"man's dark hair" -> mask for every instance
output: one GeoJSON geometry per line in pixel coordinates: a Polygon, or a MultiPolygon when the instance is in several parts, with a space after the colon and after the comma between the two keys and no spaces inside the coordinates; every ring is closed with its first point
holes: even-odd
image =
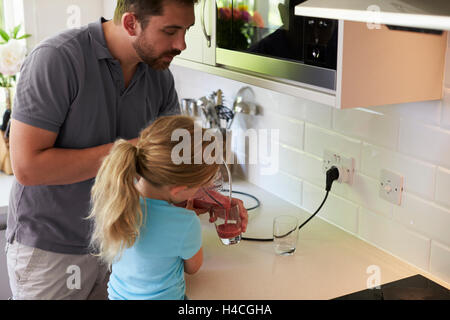
{"type": "Polygon", "coordinates": [[[142,29],[145,29],[148,23],[151,16],[159,16],[163,15],[163,9],[164,5],[170,2],[174,2],[186,6],[193,5],[199,1],[197,0],[117,0],[117,3],[114,16],[114,23],[119,24],[124,13],[129,12],[134,13],[138,21],[141,23],[142,29]]]}

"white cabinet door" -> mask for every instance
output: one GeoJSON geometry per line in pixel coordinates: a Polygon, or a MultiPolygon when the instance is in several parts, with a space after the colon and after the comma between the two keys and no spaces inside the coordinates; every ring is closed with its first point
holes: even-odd
{"type": "Polygon", "coordinates": [[[187,47],[179,57],[188,60],[211,65],[215,65],[215,29],[216,11],[215,0],[201,0],[196,4],[195,11],[195,15],[196,19],[195,24],[186,34],[186,43],[187,47]],[[209,43],[207,40],[207,35],[211,37],[209,43]]]}

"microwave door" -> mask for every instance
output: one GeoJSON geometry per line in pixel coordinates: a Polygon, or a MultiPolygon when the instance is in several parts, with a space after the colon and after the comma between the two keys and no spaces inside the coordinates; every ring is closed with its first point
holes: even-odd
{"type": "Polygon", "coordinates": [[[327,51],[330,47],[324,35],[323,25],[307,25],[305,17],[296,16],[294,12],[295,6],[304,1],[262,0],[243,0],[239,1],[229,0],[217,1],[217,15],[216,34],[217,44],[216,57],[218,65],[254,72],[273,77],[297,81],[329,89],[335,90],[335,63],[328,66],[326,57],[331,55],[327,51]]]}

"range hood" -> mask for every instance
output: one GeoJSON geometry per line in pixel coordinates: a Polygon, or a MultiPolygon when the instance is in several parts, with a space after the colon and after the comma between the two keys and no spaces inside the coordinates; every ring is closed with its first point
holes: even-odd
{"type": "Polygon", "coordinates": [[[342,20],[346,20],[370,23],[373,24],[381,24],[413,28],[441,30],[450,30],[450,0],[308,0],[296,6],[295,11],[295,15],[342,20]]]}

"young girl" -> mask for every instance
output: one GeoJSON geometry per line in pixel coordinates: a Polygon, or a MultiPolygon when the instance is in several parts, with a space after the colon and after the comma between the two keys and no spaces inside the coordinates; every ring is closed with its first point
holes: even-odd
{"type": "MultiPolygon", "coordinates": [[[[173,148],[180,141],[171,141],[172,132],[176,129],[185,129],[191,134],[191,141],[194,141],[194,122],[191,118],[182,116],[161,117],[142,132],[136,146],[123,140],[118,140],[101,166],[92,190],[92,209],[89,218],[94,220],[92,242],[100,257],[113,268],[108,285],[109,299],[185,299],[185,287],[184,272],[191,274],[197,272],[203,262],[200,223],[195,212],[172,205],[190,199],[200,187],[207,185],[213,181],[219,169],[219,164],[174,164],[171,158],[173,148]]],[[[202,142],[201,148],[202,154],[205,147],[210,143],[202,142]]],[[[194,163],[194,146],[192,146],[192,163],[194,163]]]]}

